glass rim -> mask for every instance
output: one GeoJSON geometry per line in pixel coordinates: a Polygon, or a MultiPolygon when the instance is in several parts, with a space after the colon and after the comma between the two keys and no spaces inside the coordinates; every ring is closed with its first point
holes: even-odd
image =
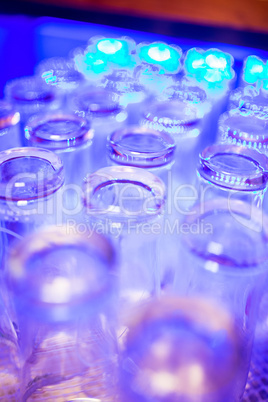
{"type": "Polygon", "coordinates": [[[146,320],[147,323],[164,320],[169,316],[171,318],[183,319],[192,320],[197,324],[207,326],[212,331],[218,332],[222,327],[223,322],[224,326],[229,329],[230,333],[235,339],[234,327],[234,323],[232,318],[221,304],[212,305],[210,297],[200,297],[196,296],[186,297],[173,295],[169,294],[161,297],[156,300],[149,300],[145,301],[133,309],[133,313],[131,317],[126,316],[126,319],[130,324],[131,331],[129,331],[129,335],[133,336],[143,330],[141,321],[146,320]],[[204,315],[196,313],[201,310],[206,310],[207,314],[207,319],[204,323],[203,319],[204,315]]]}
{"type": "Polygon", "coordinates": [[[261,112],[268,113],[268,101],[261,90],[257,90],[257,88],[252,85],[248,85],[245,87],[239,87],[231,91],[229,99],[229,105],[234,104],[236,108],[243,109],[248,109],[253,111],[257,111],[261,112]],[[251,89],[257,92],[254,94],[249,92],[251,89]],[[263,104],[259,102],[259,98],[263,98],[263,104]]]}
{"type": "Polygon", "coordinates": [[[75,112],[79,113],[83,113],[94,118],[99,116],[101,117],[105,115],[115,115],[123,111],[124,109],[120,102],[120,97],[117,93],[107,89],[100,87],[99,88],[90,86],[79,91],[75,93],[72,97],[71,102],[74,106],[75,112]],[[94,97],[98,96],[100,93],[107,102],[107,104],[99,107],[95,97],[95,104],[94,101],[94,97]],[[84,100],[88,100],[86,99],[91,99],[91,103],[89,103],[85,108],[84,100]],[[110,102],[109,96],[112,100],[110,102]],[[117,98],[114,100],[113,98],[117,98]]]}
{"type": "Polygon", "coordinates": [[[76,69],[75,63],[73,59],[69,58],[55,56],[53,57],[47,58],[40,61],[37,65],[35,69],[35,73],[37,77],[43,81],[45,85],[49,87],[54,86],[61,88],[62,84],[77,82],[76,88],[80,83],[84,82],[84,77],[82,73],[76,69]],[[48,71],[53,73],[52,74],[56,71],[60,71],[64,72],[68,77],[68,74],[73,73],[75,77],[66,81],[66,78],[69,78],[64,76],[65,80],[61,80],[49,82],[48,83],[43,74],[48,71]]]}
{"type": "Polygon", "coordinates": [[[4,130],[5,129],[16,125],[20,120],[20,116],[19,112],[15,110],[15,109],[11,103],[2,99],[0,101],[0,113],[1,111],[0,118],[0,130],[4,130]]]}
{"type": "MultiPolygon", "coordinates": [[[[9,201],[13,202],[24,201],[31,201],[40,199],[45,198],[59,190],[62,186],[64,182],[64,171],[63,164],[59,156],[55,154],[55,153],[45,149],[32,147],[19,147],[17,148],[13,148],[0,152],[0,166],[7,162],[11,162],[17,159],[26,158],[30,158],[39,159],[43,161],[48,162],[51,166],[53,170],[53,174],[41,181],[41,183],[37,184],[37,189],[36,194],[29,197],[21,197],[23,196],[15,197],[11,195],[13,194],[7,195],[7,184],[0,181],[0,200],[5,202],[9,201]]],[[[28,172],[32,174],[34,172],[28,172]]]]}
{"type": "Polygon", "coordinates": [[[198,116],[198,105],[191,104],[181,100],[176,100],[168,101],[164,100],[162,101],[153,101],[143,112],[143,119],[142,124],[148,127],[158,131],[165,131],[177,139],[181,138],[196,137],[200,134],[201,117],[198,116]],[[180,111],[182,105],[192,110],[192,116],[186,116],[182,119],[180,115],[176,120],[175,117],[159,117],[157,112],[163,108],[169,110],[172,108],[176,111],[176,110],[180,111]]]}
{"type": "MultiPolygon", "coordinates": [[[[25,281],[32,275],[32,271],[27,268],[27,263],[34,257],[38,256],[42,257],[45,253],[63,249],[67,247],[73,247],[88,253],[99,257],[105,264],[107,271],[107,275],[116,276],[116,257],[115,250],[108,238],[94,231],[80,233],[77,231],[68,231],[67,226],[49,226],[44,228],[37,233],[32,233],[27,236],[15,244],[9,253],[8,262],[8,269],[6,274],[9,287],[11,287],[15,297],[20,297],[20,287],[21,281],[25,281]]],[[[92,299],[100,298],[101,294],[106,294],[113,286],[112,281],[107,281],[102,287],[91,294],[84,291],[82,295],[79,293],[75,300],[78,305],[84,302],[88,302],[92,299]]],[[[24,291],[23,295],[29,303],[34,304],[33,308],[37,307],[37,310],[42,307],[46,308],[66,306],[69,302],[63,301],[58,302],[52,301],[46,301],[33,298],[29,293],[29,297],[24,291]]],[[[31,286],[35,286],[32,282],[31,286]]]]}
{"type": "Polygon", "coordinates": [[[161,179],[145,169],[127,166],[111,166],[100,169],[94,173],[90,174],[84,179],[83,188],[82,203],[85,209],[86,214],[93,217],[108,218],[116,222],[123,223],[130,220],[133,221],[146,221],[154,219],[158,217],[164,213],[166,193],[165,185],[161,179]],[[126,213],[123,208],[118,208],[110,204],[108,209],[98,208],[91,203],[91,198],[100,190],[108,186],[117,184],[132,185],[136,186],[150,192],[156,201],[156,210],[151,211],[145,210],[144,214],[138,213],[126,213]]]}
{"type": "Polygon", "coordinates": [[[174,158],[174,154],[176,146],[173,138],[169,134],[151,129],[144,126],[134,125],[117,130],[110,135],[107,142],[107,150],[111,160],[118,164],[136,167],[151,168],[164,166],[172,162],[174,158]],[[143,136],[150,135],[156,138],[161,138],[165,143],[160,151],[143,151],[131,150],[131,148],[125,145],[121,145],[120,143],[124,137],[129,134],[139,134],[143,136]]]}
{"type": "Polygon", "coordinates": [[[36,115],[31,117],[26,124],[24,130],[26,138],[32,146],[41,147],[46,149],[55,150],[55,151],[78,147],[92,141],[94,134],[94,132],[87,118],[79,116],[75,113],[58,111],[36,115]],[[55,132],[51,133],[45,133],[45,135],[39,135],[38,130],[41,126],[50,122],[65,121],[70,120],[79,124],[79,128],[75,133],[71,132],[63,135],[55,132]]]}
{"type": "MultiPolygon", "coordinates": [[[[264,246],[266,243],[267,255],[262,258],[249,265],[241,264],[236,264],[235,262],[231,265],[218,264],[219,269],[218,271],[231,276],[247,276],[256,275],[268,271],[268,216],[260,209],[244,201],[238,200],[232,200],[230,203],[228,198],[219,197],[215,199],[207,201],[202,204],[196,204],[192,207],[191,212],[186,218],[184,222],[190,225],[202,221],[203,218],[221,213],[230,213],[230,206],[231,208],[231,212],[246,218],[253,217],[254,221],[251,228],[257,230],[261,228],[262,239],[264,246]],[[245,269],[236,269],[238,268],[247,268],[245,269]]],[[[182,235],[182,242],[193,254],[194,258],[204,260],[210,260],[208,256],[196,251],[196,247],[191,237],[187,235],[182,235]]],[[[207,271],[211,268],[204,267],[207,271]]]]}
{"type": "Polygon", "coordinates": [[[219,187],[231,190],[239,190],[247,192],[260,191],[266,189],[268,182],[268,159],[266,155],[259,152],[258,150],[232,144],[226,144],[214,144],[204,149],[199,156],[199,165],[197,169],[199,175],[206,181],[219,187]],[[216,169],[213,163],[213,157],[218,155],[220,156],[227,155],[231,155],[244,158],[256,163],[256,173],[244,174],[240,170],[236,173],[227,170],[227,167],[221,171],[216,169]]]}
{"type": "Polygon", "coordinates": [[[223,113],[220,117],[218,122],[219,132],[222,132],[227,135],[230,139],[239,141],[243,141],[243,143],[248,144],[253,148],[256,146],[259,146],[268,142],[268,114],[264,112],[247,109],[240,109],[236,108],[223,113]],[[263,132],[254,134],[250,133],[243,129],[240,129],[236,127],[232,128],[228,123],[228,119],[233,119],[231,118],[238,117],[247,118],[252,117],[257,119],[262,124],[263,132]]]}
{"type": "Polygon", "coordinates": [[[23,76],[11,80],[7,82],[4,91],[7,99],[11,99],[19,103],[29,105],[32,103],[43,103],[56,101],[58,98],[58,93],[56,89],[49,86],[45,84],[41,78],[37,76],[23,76]],[[35,98],[31,98],[23,97],[19,95],[16,95],[16,90],[22,88],[25,93],[31,89],[31,85],[36,87],[41,94],[44,96],[40,95],[35,98]]]}
{"type": "Polygon", "coordinates": [[[183,79],[185,80],[176,81],[170,86],[167,87],[164,91],[164,93],[171,91],[171,95],[172,95],[169,99],[172,101],[176,101],[177,99],[180,101],[190,102],[190,103],[195,99],[189,95],[194,94],[192,93],[196,94],[197,105],[203,104],[209,102],[209,99],[206,91],[195,83],[192,79],[192,81],[188,79],[183,79]]]}

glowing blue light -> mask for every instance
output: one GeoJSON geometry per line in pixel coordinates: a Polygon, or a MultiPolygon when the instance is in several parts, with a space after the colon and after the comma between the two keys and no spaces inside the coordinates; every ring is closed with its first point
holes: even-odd
{"type": "Polygon", "coordinates": [[[217,49],[212,49],[205,51],[201,49],[197,49],[193,48],[188,51],[184,62],[184,66],[187,74],[192,75],[199,81],[206,81],[210,83],[220,83],[227,79],[228,80],[232,79],[234,75],[234,72],[232,68],[233,60],[231,56],[227,53],[225,53],[217,49]]]}
{"type": "Polygon", "coordinates": [[[100,40],[97,44],[97,49],[102,52],[108,55],[114,54],[118,52],[122,47],[123,46],[121,41],[114,39],[102,39],[104,40],[100,40]]]}
{"type": "Polygon", "coordinates": [[[247,83],[252,84],[258,83],[257,82],[268,78],[268,63],[265,64],[265,62],[256,56],[249,56],[246,60],[244,64],[244,79],[247,83]]]}
{"type": "Polygon", "coordinates": [[[171,55],[170,52],[171,51],[167,48],[162,49],[157,46],[154,46],[150,48],[149,47],[148,54],[153,60],[161,62],[170,59],[171,55]]]}
{"type": "Polygon", "coordinates": [[[227,65],[227,60],[223,57],[218,57],[214,54],[209,54],[205,59],[207,65],[212,68],[217,69],[225,69],[227,65]]]}
{"type": "Polygon", "coordinates": [[[137,52],[140,58],[140,60],[151,65],[158,67],[158,72],[161,74],[167,73],[172,74],[179,72],[180,67],[181,49],[173,45],[171,46],[161,42],[158,43],[153,43],[148,45],[146,44],[142,44],[138,47],[137,52]]]}
{"type": "Polygon", "coordinates": [[[94,80],[96,75],[100,76],[109,73],[115,69],[132,69],[136,63],[131,51],[135,48],[135,42],[128,38],[116,39],[112,38],[108,38],[92,37],[84,53],[77,54],[74,59],[76,68],[88,78],[94,80]]]}

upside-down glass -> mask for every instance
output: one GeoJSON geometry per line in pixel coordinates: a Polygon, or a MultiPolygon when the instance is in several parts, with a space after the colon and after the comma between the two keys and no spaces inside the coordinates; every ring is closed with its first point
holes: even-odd
{"type": "Polygon", "coordinates": [[[268,91],[263,89],[264,88],[259,88],[259,89],[254,86],[249,85],[245,87],[240,87],[232,91],[229,98],[229,103],[228,108],[229,110],[237,108],[244,109],[248,109],[254,111],[258,111],[268,113],[268,91]]]}
{"type": "Polygon", "coordinates": [[[0,306],[0,329],[1,333],[0,342],[0,400],[4,402],[17,402],[19,399],[20,377],[20,367],[19,354],[18,337],[6,308],[5,303],[2,297],[3,289],[2,277],[1,279],[0,306]]]}
{"type": "Polygon", "coordinates": [[[182,236],[179,246],[178,264],[176,268],[176,275],[174,287],[175,293],[191,296],[206,296],[212,304],[219,303],[227,310],[234,320],[236,335],[242,348],[243,358],[238,369],[234,401],[238,401],[242,397],[247,378],[250,363],[251,353],[260,300],[263,293],[268,272],[268,231],[267,218],[260,209],[255,208],[250,204],[239,201],[234,202],[230,205],[227,199],[218,198],[195,206],[185,220],[182,229],[182,236]]]}
{"type": "Polygon", "coordinates": [[[58,92],[54,88],[50,88],[45,84],[44,84],[40,78],[33,76],[23,77],[12,80],[7,83],[5,87],[5,97],[14,107],[20,114],[21,137],[21,141],[24,142],[24,126],[27,120],[34,114],[56,109],[61,105],[62,100],[58,92]]]}
{"type": "Polygon", "coordinates": [[[44,149],[28,147],[29,148],[14,148],[0,152],[0,212],[1,242],[1,264],[3,269],[4,259],[11,243],[17,239],[19,239],[43,225],[60,222],[61,216],[61,203],[60,190],[64,181],[64,175],[62,162],[58,156],[52,152],[44,149]]]}
{"type": "Polygon", "coordinates": [[[45,148],[53,151],[58,154],[63,162],[65,173],[64,197],[65,211],[67,215],[78,215],[81,210],[80,200],[81,198],[81,185],[82,181],[87,174],[92,171],[92,159],[91,146],[94,133],[89,122],[86,118],[80,117],[73,113],[69,113],[65,111],[59,111],[53,113],[45,114],[32,117],[27,123],[25,130],[25,136],[28,144],[32,146],[45,148]]]}
{"type": "Polygon", "coordinates": [[[127,120],[128,124],[138,124],[142,116],[143,110],[150,97],[149,93],[143,85],[139,82],[139,78],[134,76],[128,71],[122,70],[118,70],[104,77],[100,85],[107,90],[118,94],[119,98],[120,104],[123,108],[126,108],[127,114],[127,120]]]}
{"type": "Polygon", "coordinates": [[[172,179],[169,184],[167,191],[169,195],[169,214],[174,216],[179,216],[184,214],[188,207],[188,199],[193,197],[193,191],[192,187],[195,181],[195,168],[198,158],[198,153],[202,138],[200,134],[202,129],[202,119],[204,115],[203,109],[198,107],[200,106],[191,102],[177,99],[163,102],[152,102],[144,111],[144,117],[140,123],[148,129],[152,129],[163,133],[167,133],[172,136],[176,144],[175,161],[172,170],[172,179]],[[175,199],[178,199],[178,205],[175,205],[175,199]]]}
{"type": "Polygon", "coordinates": [[[93,87],[89,87],[75,94],[70,102],[70,108],[77,114],[82,117],[90,119],[92,129],[94,130],[94,137],[92,145],[93,157],[92,164],[93,171],[106,166],[106,147],[107,137],[114,131],[120,128],[126,122],[127,116],[127,112],[120,104],[119,95],[101,88],[97,89],[93,87]]]}
{"type": "Polygon", "coordinates": [[[140,65],[137,66],[135,73],[144,87],[145,86],[149,93],[158,96],[164,90],[173,83],[181,68],[181,63],[180,59],[182,54],[181,48],[176,45],[171,45],[161,42],[146,43],[144,42],[137,45],[137,53],[140,59],[140,65]]]}
{"type": "Polygon", "coordinates": [[[241,342],[237,335],[232,317],[218,304],[213,305],[204,297],[183,298],[177,297],[167,297],[150,301],[140,306],[129,314],[125,324],[129,328],[119,361],[119,398],[120,402],[149,402],[153,401],[162,402],[234,402],[234,392],[238,371],[242,358],[241,342]]]}
{"type": "Polygon", "coordinates": [[[198,115],[201,120],[202,118],[201,126],[202,130],[200,138],[200,146],[205,146],[209,144],[215,140],[214,135],[215,130],[214,129],[217,125],[217,118],[215,115],[215,104],[209,99],[207,94],[204,89],[200,88],[197,82],[189,80],[184,78],[185,79],[180,79],[167,88],[160,94],[159,93],[158,99],[164,101],[177,101],[192,105],[196,108],[198,108],[198,115]],[[213,111],[211,110],[213,105],[213,111]]]}
{"type": "Polygon", "coordinates": [[[233,109],[221,115],[219,120],[218,133],[218,141],[221,142],[256,149],[263,153],[268,154],[267,146],[268,140],[268,117],[267,113],[260,111],[255,111],[247,109],[233,109]]]}
{"type": "Polygon", "coordinates": [[[107,232],[120,250],[120,296],[123,307],[140,299],[146,298],[158,293],[160,289],[160,274],[158,256],[158,244],[162,229],[161,225],[165,202],[165,187],[163,182],[151,173],[143,169],[124,166],[113,166],[101,169],[86,178],[84,185],[84,193],[83,198],[85,218],[94,230],[107,232]]]}
{"type": "Polygon", "coordinates": [[[54,57],[42,60],[36,67],[36,75],[42,79],[45,84],[52,87],[56,87],[60,89],[63,93],[67,94],[71,92],[80,86],[84,82],[84,78],[82,74],[77,71],[74,61],[70,59],[58,57],[54,57]]]}
{"type": "Polygon", "coordinates": [[[12,249],[8,262],[7,283],[13,296],[20,336],[22,367],[21,401],[52,401],[65,402],[77,397],[86,397],[104,401],[112,401],[114,396],[114,378],[116,359],[116,339],[113,335],[111,324],[115,325],[115,314],[114,307],[116,283],[115,253],[109,242],[102,236],[92,232],[81,233],[73,227],[51,227],[26,237],[12,249]]]}
{"type": "MultiPolygon", "coordinates": [[[[170,208],[166,208],[164,219],[164,229],[168,219],[172,226],[172,218],[170,214],[172,198],[172,177],[175,152],[175,143],[172,137],[167,133],[162,132],[147,128],[143,126],[126,126],[128,127],[115,131],[108,140],[107,146],[108,156],[110,160],[110,164],[117,165],[122,165],[142,168],[147,170],[159,177],[165,183],[167,196],[167,204],[170,208]]],[[[164,233],[161,241],[162,245],[159,249],[158,261],[160,266],[161,288],[166,286],[171,277],[170,267],[173,259],[172,246],[168,234],[164,233]]]]}
{"type": "Polygon", "coordinates": [[[20,116],[19,112],[15,110],[12,104],[3,100],[0,100],[0,151],[21,145],[20,130],[19,126],[20,116]]]}
{"type": "Polygon", "coordinates": [[[176,145],[176,155],[174,168],[180,179],[183,182],[191,180],[193,172],[191,168],[196,156],[199,135],[201,131],[202,118],[204,115],[202,110],[198,106],[186,101],[180,100],[173,100],[175,101],[151,102],[144,111],[144,116],[140,123],[149,129],[153,129],[161,132],[170,134],[174,138],[176,145]]]}
{"type": "Polygon", "coordinates": [[[148,170],[163,180],[166,186],[168,181],[168,172],[170,172],[174,162],[175,144],[174,139],[168,134],[141,126],[128,126],[112,133],[107,142],[107,154],[110,162],[114,165],[122,165],[142,168],[148,170]]]}
{"type": "Polygon", "coordinates": [[[249,203],[259,208],[262,208],[264,195],[267,189],[268,183],[268,159],[266,155],[262,154],[255,149],[246,148],[242,146],[231,145],[227,144],[216,144],[204,149],[201,153],[199,159],[199,164],[197,168],[198,179],[198,188],[199,202],[202,203],[209,199],[224,197],[228,198],[230,205],[235,200],[239,199],[249,203]]]}

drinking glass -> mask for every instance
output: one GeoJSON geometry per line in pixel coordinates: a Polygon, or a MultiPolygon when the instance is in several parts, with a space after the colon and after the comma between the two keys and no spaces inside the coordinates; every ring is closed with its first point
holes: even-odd
{"type": "Polygon", "coordinates": [[[241,344],[236,332],[232,316],[220,305],[213,305],[204,297],[166,297],[150,301],[141,305],[129,314],[126,320],[128,329],[120,356],[119,385],[119,401],[140,402],[175,402],[179,401],[192,402],[232,402],[236,400],[234,394],[239,367],[243,358],[241,344]]]}
{"type": "Polygon", "coordinates": [[[20,131],[19,126],[20,116],[19,112],[15,110],[12,104],[3,100],[0,100],[0,151],[6,150],[6,149],[22,145],[21,144],[20,131]]]}
{"type": "Polygon", "coordinates": [[[161,237],[162,223],[165,201],[165,187],[163,182],[151,173],[143,169],[125,166],[112,166],[101,169],[87,177],[84,184],[83,199],[85,219],[93,229],[109,234],[119,251],[120,263],[120,295],[122,307],[148,297],[159,292],[160,288],[160,273],[158,257],[159,243],[161,237]]]}
{"type": "Polygon", "coordinates": [[[174,162],[175,144],[174,139],[169,134],[144,127],[145,126],[128,126],[114,132],[113,132],[108,139],[107,144],[107,154],[110,162],[114,165],[121,165],[142,168],[148,170],[163,180],[166,186],[168,181],[168,173],[171,169],[174,162]]]}
{"type": "Polygon", "coordinates": [[[251,353],[260,300],[265,287],[268,271],[268,250],[267,246],[268,236],[267,216],[261,210],[243,201],[237,200],[230,205],[226,198],[217,198],[202,204],[195,205],[181,227],[181,236],[178,253],[178,263],[175,274],[174,289],[175,293],[191,296],[206,296],[212,304],[219,303],[228,311],[234,321],[236,335],[242,348],[243,358],[239,367],[235,387],[235,401],[242,397],[247,378],[250,363],[251,353]]]}
{"type": "Polygon", "coordinates": [[[197,172],[199,180],[199,202],[203,203],[205,200],[222,197],[227,197],[230,204],[235,200],[239,199],[249,203],[259,208],[262,208],[264,195],[267,189],[268,181],[268,159],[266,155],[262,154],[255,149],[251,148],[247,148],[230,144],[216,144],[206,148],[201,152],[197,172]]]}
{"type": "Polygon", "coordinates": [[[39,112],[46,112],[49,110],[54,110],[60,107],[62,102],[62,99],[56,88],[49,88],[40,78],[33,76],[26,77],[21,77],[7,82],[4,90],[7,101],[11,103],[20,114],[20,122],[21,140],[24,145],[24,126],[28,119],[33,115],[39,112]]]}
{"type": "Polygon", "coordinates": [[[117,355],[115,338],[112,328],[115,324],[115,298],[116,282],[115,253],[110,243],[102,236],[92,232],[82,234],[73,228],[52,226],[25,238],[12,249],[8,260],[7,283],[13,297],[20,334],[20,343],[22,366],[21,401],[40,401],[55,400],[61,402],[81,397],[95,398],[104,401],[113,401],[115,380],[114,376],[117,355]]]}
{"type": "Polygon", "coordinates": [[[81,117],[90,119],[92,129],[94,130],[94,137],[92,145],[93,157],[92,163],[93,163],[92,167],[93,171],[106,166],[106,146],[107,138],[111,133],[124,125],[127,118],[127,113],[120,103],[119,95],[114,92],[107,91],[102,88],[89,87],[75,93],[70,102],[70,109],[72,110],[81,117]]]}
{"type": "Polygon", "coordinates": [[[3,270],[5,257],[9,249],[10,244],[41,226],[58,222],[61,214],[61,190],[64,180],[64,175],[62,162],[58,156],[52,152],[44,149],[28,147],[29,148],[14,148],[0,152],[0,216],[1,238],[1,265],[3,270]]]}
{"type": "Polygon", "coordinates": [[[81,185],[82,181],[87,174],[92,171],[92,157],[91,146],[94,133],[87,118],[80,117],[75,114],[63,110],[59,111],[51,113],[33,116],[27,123],[25,130],[25,135],[27,142],[30,146],[41,147],[53,151],[60,156],[64,166],[65,172],[65,184],[63,190],[64,213],[68,216],[75,216],[79,221],[79,214],[82,208],[80,203],[81,195],[81,185]]]}
{"type": "Polygon", "coordinates": [[[8,312],[6,305],[2,296],[3,290],[3,282],[1,277],[0,306],[0,332],[1,330],[0,344],[0,400],[8,402],[17,402],[19,399],[20,377],[21,373],[20,368],[18,337],[8,312]]]}
{"type": "Polygon", "coordinates": [[[256,149],[263,153],[267,154],[268,122],[268,115],[261,111],[256,111],[248,109],[233,109],[221,115],[219,120],[218,133],[218,141],[224,143],[256,149]]]}
{"type": "Polygon", "coordinates": [[[266,113],[268,112],[268,91],[262,88],[258,88],[252,85],[249,85],[245,87],[240,87],[232,91],[229,98],[229,103],[228,108],[229,110],[237,108],[242,109],[248,109],[254,111],[258,111],[266,113]]]}

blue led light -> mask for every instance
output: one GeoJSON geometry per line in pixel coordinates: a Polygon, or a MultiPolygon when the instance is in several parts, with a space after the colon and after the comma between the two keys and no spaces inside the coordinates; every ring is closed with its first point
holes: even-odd
{"type": "Polygon", "coordinates": [[[245,61],[244,66],[244,76],[243,74],[244,81],[250,84],[254,84],[262,80],[264,80],[268,79],[268,62],[263,61],[263,60],[256,56],[253,55],[248,57],[245,61]]]}
{"type": "Polygon", "coordinates": [[[126,38],[115,39],[113,38],[106,38],[94,37],[90,39],[89,45],[83,53],[80,53],[75,56],[75,62],[78,69],[81,72],[86,76],[104,74],[112,71],[115,69],[131,69],[136,65],[136,61],[133,55],[133,49],[135,49],[135,43],[132,39],[126,38]]]}
{"type": "Polygon", "coordinates": [[[233,59],[231,55],[223,52],[217,49],[210,49],[206,51],[199,49],[193,48],[188,51],[185,58],[184,65],[187,75],[191,75],[195,77],[198,81],[206,81],[209,83],[220,83],[226,80],[231,80],[234,76],[234,72],[232,68],[233,63],[233,59]]]}
{"type": "Polygon", "coordinates": [[[172,45],[168,45],[164,43],[160,42],[154,42],[156,43],[146,44],[143,43],[138,46],[137,52],[141,61],[151,65],[157,66],[159,70],[158,73],[162,74],[166,73],[173,74],[177,73],[179,71],[181,66],[180,62],[181,54],[182,53],[180,48],[176,46],[172,45]]]}
{"type": "Polygon", "coordinates": [[[100,40],[97,44],[97,49],[101,52],[106,54],[107,55],[111,55],[117,53],[121,50],[123,46],[122,41],[114,39],[102,39],[104,40],[100,40]]]}

